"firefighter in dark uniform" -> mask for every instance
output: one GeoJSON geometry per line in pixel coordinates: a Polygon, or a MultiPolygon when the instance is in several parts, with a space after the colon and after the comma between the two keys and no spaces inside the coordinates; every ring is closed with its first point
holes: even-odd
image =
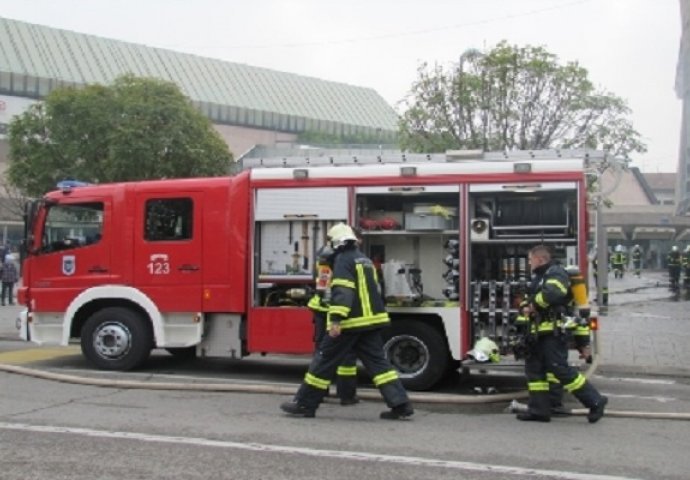
{"type": "Polygon", "coordinates": [[[678,247],[674,245],[671,250],[668,254],[667,259],[667,265],[669,273],[670,287],[671,289],[675,289],[679,287],[679,280],[681,268],[681,255],[678,247]]]}
{"type": "Polygon", "coordinates": [[[639,245],[635,245],[632,250],[631,256],[633,265],[634,273],[638,278],[641,276],[642,258],[642,249],[639,245]]]}
{"type": "Polygon", "coordinates": [[[614,271],[614,277],[623,279],[625,268],[627,261],[626,256],[623,249],[623,246],[619,244],[615,248],[615,253],[612,255],[611,260],[612,267],[614,271]]]}
{"type": "Polygon", "coordinates": [[[518,420],[550,422],[551,410],[547,372],[551,372],[565,390],[573,394],[589,411],[587,416],[590,423],[594,423],[602,418],[608,399],[600,394],[582,374],[568,364],[568,337],[561,332],[564,322],[563,316],[567,313],[567,307],[572,301],[569,275],[561,265],[552,260],[548,247],[541,245],[532,249],[529,253],[529,262],[533,275],[528,304],[522,308],[522,314],[530,319],[528,328],[529,336],[527,357],[525,361],[525,369],[528,385],[529,399],[527,412],[517,414],[518,420]]]}
{"type": "Polygon", "coordinates": [[[690,244],[685,249],[682,256],[681,262],[683,269],[683,274],[684,286],[686,287],[690,286],[690,244]]]}
{"type": "Polygon", "coordinates": [[[285,412],[296,416],[313,417],[337,372],[338,366],[342,365],[349,352],[354,351],[372,378],[374,384],[380,391],[390,410],[381,413],[380,418],[393,420],[409,418],[414,412],[412,405],[395,369],[385,357],[380,329],[391,324],[378,283],[375,265],[357,248],[357,239],[351,227],[341,223],[334,226],[327,233],[335,252],[333,274],[331,282],[331,297],[327,317],[327,335],[323,338],[293,401],[283,403],[280,408],[285,412]]]}
{"type": "MultiPolygon", "coordinates": [[[[335,251],[329,246],[323,246],[317,254],[315,288],[316,292],[309,301],[308,306],[313,311],[314,335],[315,351],[317,351],[320,344],[326,334],[327,313],[331,294],[332,264],[335,251]]],[[[359,400],[356,395],[357,381],[357,368],[356,364],[357,358],[354,352],[350,351],[341,365],[338,366],[337,373],[336,392],[342,406],[358,404],[359,400]]]]}

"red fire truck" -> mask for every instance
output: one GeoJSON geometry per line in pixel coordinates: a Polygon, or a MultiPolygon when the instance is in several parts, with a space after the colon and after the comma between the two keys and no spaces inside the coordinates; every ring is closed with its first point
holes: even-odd
{"type": "Polygon", "coordinates": [[[361,229],[363,251],[376,262],[393,325],[384,333],[387,353],[409,389],[429,389],[466,358],[476,338],[491,337],[504,353],[510,350],[516,308],[529,277],[526,251],[535,244],[549,244],[563,263],[576,265],[585,272],[587,234],[585,165],[594,152],[572,150],[487,153],[460,151],[437,155],[410,154],[394,156],[245,159],[244,169],[231,177],[180,179],[94,185],[66,184],[27,206],[25,252],[20,303],[26,306],[19,319],[21,338],[38,343],[66,345],[73,339],[80,339],[83,353],[98,368],[123,370],[137,367],[148,358],[152,348],[163,348],[174,354],[237,358],[252,354],[308,354],[313,350],[311,314],[305,306],[312,290],[315,254],[333,223],[346,222],[361,229]]]}

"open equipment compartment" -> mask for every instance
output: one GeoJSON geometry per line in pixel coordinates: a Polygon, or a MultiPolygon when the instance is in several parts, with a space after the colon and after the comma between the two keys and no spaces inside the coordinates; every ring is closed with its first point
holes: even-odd
{"type": "Polygon", "coordinates": [[[360,187],[356,189],[356,224],[362,232],[364,250],[379,267],[386,300],[389,306],[424,305],[446,306],[450,304],[457,305],[457,292],[448,292],[448,278],[455,282],[457,291],[458,263],[449,266],[445,260],[447,256],[446,244],[449,239],[458,240],[459,187],[455,185],[442,186],[378,187],[360,187]],[[454,268],[456,273],[448,271],[454,268]]]}
{"type": "Polygon", "coordinates": [[[578,188],[575,182],[556,182],[547,184],[487,184],[470,186],[469,201],[470,222],[469,271],[469,307],[472,320],[472,336],[474,340],[487,336],[493,338],[502,350],[508,351],[519,306],[527,290],[531,274],[527,260],[529,249],[539,244],[549,245],[553,250],[555,257],[565,265],[577,265],[578,199],[578,188]]]}

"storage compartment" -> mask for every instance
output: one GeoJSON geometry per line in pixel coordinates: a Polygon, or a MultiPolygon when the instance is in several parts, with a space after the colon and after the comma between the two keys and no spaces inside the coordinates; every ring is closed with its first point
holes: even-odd
{"type": "Polygon", "coordinates": [[[444,205],[429,203],[415,203],[413,206],[412,212],[418,214],[429,214],[434,215],[449,216],[453,217],[457,216],[458,212],[458,208],[444,205]]]}
{"type": "Polygon", "coordinates": [[[457,229],[457,217],[450,217],[446,218],[440,215],[436,215],[419,213],[405,213],[405,230],[450,230],[457,229]]]}

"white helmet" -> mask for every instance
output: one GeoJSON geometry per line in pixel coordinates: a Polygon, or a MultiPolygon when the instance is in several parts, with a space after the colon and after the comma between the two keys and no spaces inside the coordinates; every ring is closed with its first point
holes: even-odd
{"type": "Polygon", "coordinates": [[[615,251],[618,252],[622,252],[623,250],[623,246],[620,244],[619,244],[615,247],[615,251]]]}
{"type": "Polygon", "coordinates": [[[671,251],[676,252],[678,251],[678,247],[674,245],[673,245],[671,249],[671,251]]]}
{"type": "Polygon", "coordinates": [[[497,344],[488,337],[481,337],[475,344],[473,349],[468,352],[468,356],[469,356],[478,362],[491,362],[496,363],[500,362],[500,353],[497,344]]]}
{"type": "Polygon", "coordinates": [[[348,241],[357,241],[357,238],[352,228],[344,223],[339,223],[330,228],[327,234],[329,238],[334,249],[344,246],[348,241]]]}

